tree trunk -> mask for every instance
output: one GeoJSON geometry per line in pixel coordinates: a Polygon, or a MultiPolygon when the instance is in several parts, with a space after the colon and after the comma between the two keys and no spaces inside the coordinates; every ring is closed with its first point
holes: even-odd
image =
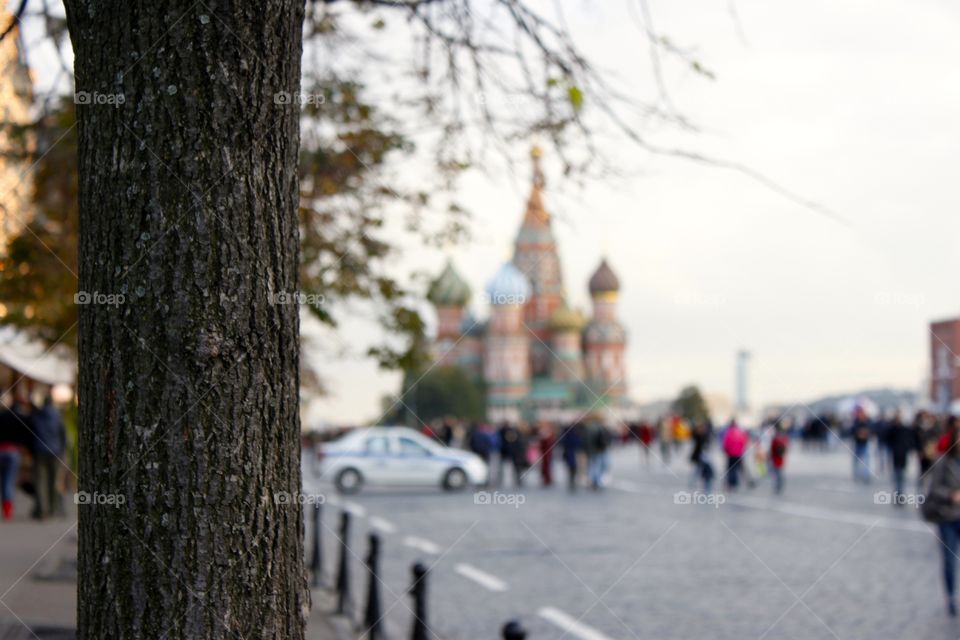
{"type": "Polygon", "coordinates": [[[297,495],[300,488],[298,394],[298,306],[281,302],[298,287],[298,183],[299,107],[285,97],[299,95],[303,0],[203,0],[199,3],[152,0],[66,0],[68,24],[74,47],[78,106],[80,193],[80,298],[79,364],[80,491],[92,499],[79,507],[78,633],[80,638],[301,638],[309,603],[302,553],[302,513],[297,501],[276,500],[277,494],[297,495]]]}

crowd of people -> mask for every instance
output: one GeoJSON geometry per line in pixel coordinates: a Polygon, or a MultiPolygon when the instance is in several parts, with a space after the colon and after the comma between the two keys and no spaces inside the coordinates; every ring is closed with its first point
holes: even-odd
{"type": "Polygon", "coordinates": [[[782,417],[748,430],[733,420],[718,429],[709,420],[689,421],[670,415],[657,421],[625,424],[613,429],[592,418],[566,426],[544,422],[494,425],[482,423],[463,425],[445,419],[437,428],[425,427],[424,432],[450,446],[458,444],[476,453],[492,467],[491,483],[505,485],[510,470],[515,488],[523,487],[525,478],[538,466],[543,486],[553,485],[554,457],[561,458],[571,492],[583,484],[597,490],[604,488],[610,467],[610,448],[617,443],[637,443],[644,465],[654,460],[666,464],[687,445],[692,469],[690,482],[709,494],[720,480],[727,492],[754,487],[761,478],[769,477],[773,493],[784,492],[787,455],[793,440],[810,451],[828,451],[844,445],[851,453],[854,484],[891,483],[890,504],[899,509],[909,505],[917,507],[923,518],[935,526],[941,546],[943,578],[949,615],[956,616],[957,559],[960,548],[960,419],[919,410],[908,422],[898,410],[879,418],[870,418],[865,410],[858,407],[848,416],[825,415],[813,417],[800,425],[782,417]],[[912,460],[916,462],[915,493],[907,494],[911,483],[907,476],[912,460]],[[723,456],[722,472],[713,466],[716,455],[723,456]]]}
{"type": "Polygon", "coordinates": [[[3,409],[0,413],[0,499],[2,503],[2,518],[9,521],[14,517],[15,495],[19,487],[33,496],[32,518],[39,519],[65,515],[63,500],[66,464],[64,460],[67,447],[67,437],[63,419],[49,392],[35,405],[26,394],[17,394],[3,401],[3,409]]]}
{"type": "Polygon", "coordinates": [[[701,482],[705,492],[711,491],[717,473],[711,461],[713,442],[718,441],[726,458],[725,487],[734,491],[742,484],[754,485],[758,476],[766,475],[768,467],[777,493],[784,488],[783,472],[789,440],[786,428],[770,425],[768,430],[747,431],[733,421],[718,433],[709,421],[690,422],[675,416],[668,416],[654,423],[642,421],[609,426],[596,417],[569,424],[558,424],[545,421],[493,424],[481,422],[464,424],[450,418],[422,428],[423,433],[449,446],[460,446],[473,452],[486,462],[491,470],[491,483],[502,487],[510,480],[517,489],[523,487],[526,478],[537,469],[543,486],[553,486],[555,460],[559,459],[565,469],[566,486],[573,492],[583,485],[597,491],[604,488],[610,472],[610,453],[612,446],[637,443],[640,448],[642,461],[649,466],[654,459],[667,464],[687,443],[691,443],[689,459],[693,468],[692,482],[701,482]]]}
{"type": "Polygon", "coordinates": [[[454,421],[446,420],[436,429],[424,427],[425,435],[436,438],[448,446],[452,445],[455,439],[486,462],[491,471],[491,482],[500,485],[505,484],[509,474],[515,487],[523,487],[526,477],[538,467],[542,486],[552,486],[554,482],[554,460],[559,459],[566,470],[567,487],[572,491],[585,484],[596,491],[603,488],[610,469],[609,452],[618,434],[598,421],[591,419],[571,425],[560,426],[546,421],[498,424],[477,423],[461,428],[454,421]]]}

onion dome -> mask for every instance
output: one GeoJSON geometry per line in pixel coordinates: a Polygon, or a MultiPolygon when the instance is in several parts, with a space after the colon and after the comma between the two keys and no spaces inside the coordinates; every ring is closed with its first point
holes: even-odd
{"type": "Polygon", "coordinates": [[[444,269],[438,278],[431,283],[427,296],[428,300],[438,306],[463,306],[469,301],[471,293],[469,286],[455,270],[451,261],[448,261],[444,269]]]}
{"type": "Polygon", "coordinates": [[[549,320],[549,325],[552,330],[556,332],[568,332],[572,331],[577,332],[583,328],[585,322],[582,314],[577,310],[572,309],[564,303],[553,312],[549,320]]]}
{"type": "Polygon", "coordinates": [[[487,285],[487,291],[491,304],[495,305],[518,304],[525,304],[531,294],[531,286],[526,276],[518,270],[512,262],[506,262],[487,285]]]}
{"type": "Polygon", "coordinates": [[[589,280],[589,291],[591,295],[596,295],[608,293],[615,293],[619,291],[620,287],[619,279],[610,267],[604,258],[601,263],[589,280]]]}

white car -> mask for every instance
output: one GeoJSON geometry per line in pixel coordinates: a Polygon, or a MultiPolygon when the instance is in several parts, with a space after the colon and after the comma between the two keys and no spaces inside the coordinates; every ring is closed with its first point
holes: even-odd
{"type": "Polygon", "coordinates": [[[448,491],[462,490],[471,485],[481,485],[487,482],[489,470],[480,457],[470,452],[449,448],[409,428],[397,427],[372,427],[353,430],[336,440],[322,445],[318,451],[319,472],[322,478],[332,481],[342,493],[356,493],[364,485],[396,486],[403,485],[439,486],[448,491]]]}

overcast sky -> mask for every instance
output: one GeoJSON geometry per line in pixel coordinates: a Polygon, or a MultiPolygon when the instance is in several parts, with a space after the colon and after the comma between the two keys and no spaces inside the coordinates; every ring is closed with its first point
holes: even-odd
{"type": "MultiPolygon", "coordinates": [[[[695,47],[697,58],[717,75],[713,82],[675,64],[666,65],[665,77],[672,103],[702,129],[694,135],[661,128],[647,132],[657,144],[686,148],[750,166],[805,197],[823,203],[845,219],[842,223],[800,206],[736,172],[648,154],[626,141],[607,143],[606,153],[630,177],[589,182],[582,190],[560,180],[555,158],[545,157],[547,209],[553,213],[567,290],[574,304],[587,308],[586,280],[604,254],[623,281],[619,316],[629,332],[628,381],[630,397],[642,402],[674,396],[682,385],[696,382],[707,392],[733,396],[734,352],[743,347],[754,353],[750,395],[754,404],[809,399],[825,393],[883,385],[919,389],[927,370],[928,321],[960,313],[958,274],[960,139],[959,4],[946,0],[814,0],[802,3],[774,0],[649,0],[656,30],[682,46],[695,47]]],[[[477,293],[509,254],[529,189],[528,164],[523,160],[517,170],[467,174],[457,195],[474,213],[473,241],[446,252],[409,243],[392,272],[439,271],[449,255],[477,293]]],[[[564,1],[567,21],[578,45],[596,65],[610,71],[624,90],[647,99],[655,95],[647,47],[635,20],[636,0],[564,1]]],[[[378,417],[380,396],[397,390],[398,375],[378,371],[374,363],[361,357],[347,357],[321,366],[332,395],[311,408],[310,420],[359,421],[378,417]]],[[[359,316],[346,324],[336,341],[365,348],[379,329],[359,316]]],[[[524,160],[529,149],[518,145],[516,157],[524,160]]]]}
{"type": "MultiPolygon", "coordinates": [[[[958,274],[960,138],[959,5],[945,0],[820,0],[808,2],[673,0],[651,3],[656,28],[680,44],[695,46],[703,63],[717,74],[714,82],[670,66],[666,77],[672,102],[703,129],[697,136],[659,130],[654,140],[745,163],[842,215],[845,225],[797,205],[737,173],[642,153],[625,141],[609,151],[633,177],[623,180],[596,181],[581,191],[565,188],[562,195],[547,191],[547,206],[554,214],[566,286],[575,304],[588,305],[585,282],[604,253],[624,282],[619,313],[629,332],[628,377],[630,396],[641,402],[673,396],[682,385],[694,382],[709,392],[732,396],[734,352],[742,347],[754,352],[750,396],[755,404],[809,399],[824,393],[887,385],[919,389],[927,366],[928,320],[960,313],[958,274]]],[[[507,256],[524,208],[529,175],[475,176],[463,180],[461,195],[475,213],[474,241],[451,252],[409,250],[396,268],[439,270],[448,254],[477,292],[507,256]]],[[[575,40],[593,59],[642,93],[652,91],[646,47],[624,2],[570,3],[575,40]]],[[[337,365],[330,398],[312,412],[334,421],[365,420],[377,416],[379,396],[397,389],[397,376],[378,372],[371,362],[348,358],[337,365]]],[[[368,341],[372,327],[358,322],[344,338],[368,341]]]]}

